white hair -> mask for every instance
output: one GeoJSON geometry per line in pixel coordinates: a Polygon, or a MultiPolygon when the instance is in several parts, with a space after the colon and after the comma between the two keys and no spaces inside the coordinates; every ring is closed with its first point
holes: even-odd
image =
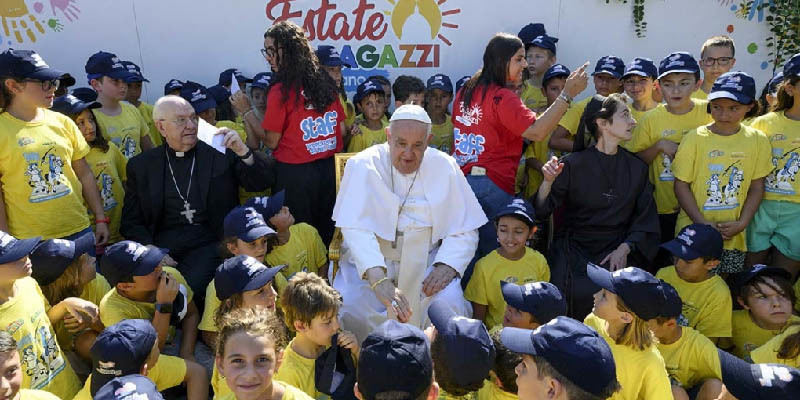
{"type": "Polygon", "coordinates": [[[191,107],[191,104],[183,98],[179,96],[173,95],[167,95],[158,99],[155,103],[153,107],[153,120],[156,121],[163,120],[168,110],[174,110],[178,106],[187,105],[191,107]]]}

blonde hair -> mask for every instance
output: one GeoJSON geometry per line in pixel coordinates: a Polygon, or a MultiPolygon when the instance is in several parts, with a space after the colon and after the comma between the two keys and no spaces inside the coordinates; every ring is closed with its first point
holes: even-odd
{"type": "Polygon", "coordinates": [[[224,357],[225,353],[225,344],[232,336],[238,333],[243,332],[253,336],[261,336],[265,337],[273,343],[276,353],[285,348],[288,342],[287,333],[280,320],[275,313],[264,307],[258,307],[252,308],[240,308],[223,315],[219,320],[217,340],[216,345],[218,357],[224,357]]]}
{"type": "Polygon", "coordinates": [[[703,55],[708,48],[713,46],[728,47],[731,49],[731,56],[735,58],[735,45],[734,41],[731,37],[724,35],[717,35],[719,36],[714,36],[706,40],[702,46],[700,56],[703,57],[703,55]]]}
{"type": "Polygon", "coordinates": [[[81,280],[82,267],[89,255],[85,253],[71,262],[61,275],[54,281],[41,287],[42,292],[50,304],[54,305],[69,297],[79,297],[83,289],[80,284],[81,280]]]}
{"type": "Polygon", "coordinates": [[[308,325],[318,315],[328,316],[337,314],[342,302],[340,294],[323,279],[314,273],[297,272],[289,281],[281,296],[281,305],[285,318],[285,322],[289,329],[294,330],[294,322],[299,321],[308,325]]]}
{"type": "Polygon", "coordinates": [[[632,322],[626,324],[619,336],[615,340],[616,344],[621,345],[630,346],[639,351],[643,351],[656,344],[656,340],[653,334],[649,329],[646,321],[639,317],[622,301],[621,297],[617,296],[617,310],[623,312],[629,313],[632,317],[632,322]]]}

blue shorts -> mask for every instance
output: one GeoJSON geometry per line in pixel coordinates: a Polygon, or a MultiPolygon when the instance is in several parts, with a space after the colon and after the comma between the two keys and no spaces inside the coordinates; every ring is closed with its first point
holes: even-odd
{"type": "Polygon", "coordinates": [[[746,232],[748,251],[753,252],[758,252],[766,250],[773,246],[785,256],[794,260],[800,260],[800,211],[800,203],[771,200],[763,200],[753,219],[747,228],[746,232]]]}

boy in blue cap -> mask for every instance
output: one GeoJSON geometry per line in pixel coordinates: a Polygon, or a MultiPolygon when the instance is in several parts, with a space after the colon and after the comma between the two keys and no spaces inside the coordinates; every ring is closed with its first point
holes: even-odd
{"type": "Polygon", "coordinates": [[[158,400],[163,400],[163,397],[153,382],[143,375],[135,374],[113,379],[99,389],[95,397],[96,400],[126,400],[135,399],[158,400]]]}
{"type": "Polygon", "coordinates": [[[524,329],[535,329],[557,317],[566,315],[567,311],[566,301],[557,287],[549,282],[533,282],[520,285],[504,281],[500,283],[503,297],[507,304],[502,327],[512,327],[524,329]]]}
{"type": "Polygon", "coordinates": [[[124,102],[127,94],[128,80],[134,77],[115,54],[101,51],[91,56],[84,67],[90,84],[98,94],[97,100],[103,107],[93,111],[98,124],[108,139],[117,145],[127,159],[153,147],[147,123],[137,108],[129,103],[124,102]]]}
{"type": "Polygon", "coordinates": [[[353,134],[349,135],[345,138],[347,152],[356,153],[361,151],[373,145],[383,143],[387,141],[386,130],[388,123],[384,118],[386,109],[385,96],[381,83],[375,80],[366,80],[358,86],[356,92],[353,97],[353,103],[357,105],[362,117],[357,121],[358,129],[354,129],[353,134]]]}
{"type": "Polygon", "coordinates": [[[125,100],[135,106],[139,111],[146,122],[149,130],[149,135],[154,147],[161,145],[163,141],[160,134],[155,126],[153,118],[153,105],[147,103],[141,100],[143,82],[151,82],[144,77],[139,66],[131,61],[122,61],[122,64],[127,68],[131,75],[126,81],[128,84],[128,88],[125,100]]]}
{"type": "MultiPolygon", "coordinates": [[[[267,97],[273,76],[272,72],[262,72],[255,75],[252,80],[249,96],[243,95],[239,95],[231,96],[230,101],[232,106],[241,119],[241,123],[226,121],[221,121],[218,126],[226,126],[232,129],[242,129],[246,136],[245,143],[252,151],[262,150],[263,146],[258,136],[263,130],[260,125],[263,120],[266,111],[267,97]],[[255,122],[246,118],[249,113],[255,114],[255,122]]],[[[242,203],[248,199],[254,196],[248,192],[240,191],[240,199],[242,203]]]]}
{"type": "Polygon", "coordinates": [[[512,328],[503,328],[500,337],[503,344],[512,351],[522,354],[522,361],[517,368],[518,397],[522,400],[531,400],[546,398],[565,400],[576,399],[607,399],[621,389],[617,378],[615,361],[608,344],[596,331],[568,317],[559,317],[535,330],[512,328]]]}
{"type": "Polygon", "coordinates": [[[660,246],[673,255],[674,265],[660,269],[656,276],[675,288],[682,299],[683,308],[680,323],[696,330],[716,343],[721,338],[731,336],[732,297],[728,286],[722,278],[711,271],[719,264],[723,249],[722,235],[710,225],[702,224],[693,224],[683,228],[674,239],[660,246]]]}
{"type": "Polygon", "coordinates": [[[4,330],[0,330],[0,376],[2,376],[0,383],[0,389],[5,400],[60,400],[60,398],[51,393],[41,390],[21,389],[23,377],[23,373],[20,356],[17,350],[17,343],[11,334],[4,330]]]}
{"type": "Polygon", "coordinates": [[[198,117],[204,120],[209,124],[216,127],[217,121],[217,103],[207,88],[201,84],[191,81],[186,81],[180,91],[180,96],[190,103],[198,117]]]}
{"type": "Polygon", "coordinates": [[[718,350],[721,364],[722,378],[724,386],[720,399],[728,399],[732,396],[740,400],[796,399],[800,397],[800,370],[780,364],[750,364],[722,350],[718,350]]]}
{"type": "Polygon", "coordinates": [[[164,95],[179,95],[182,87],[184,83],[177,79],[171,79],[165,84],[164,91],[164,95]]]}
{"type": "Polygon", "coordinates": [[[448,108],[453,98],[453,86],[449,76],[442,74],[435,74],[428,79],[426,89],[425,108],[432,122],[431,131],[432,136],[428,145],[448,154],[452,154],[454,137],[453,134],[453,126],[448,108]]]}
{"type": "Polygon", "coordinates": [[[646,112],[656,107],[658,104],[653,98],[653,90],[656,88],[655,81],[658,75],[658,71],[652,59],[641,57],[636,57],[627,64],[622,77],[623,87],[626,94],[632,99],[632,103],[630,107],[632,116],[635,120],[639,121],[646,112]]]}
{"type": "Polygon", "coordinates": [[[522,359],[521,355],[514,352],[507,348],[501,341],[501,333],[502,329],[493,329],[490,334],[495,350],[495,357],[487,381],[475,394],[475,400],[517,400],[518,387],[516,381],[516,367],[521,363],[522,359]]]}
{"type": "Polygon", "coordinates": [[[547,106],[547,100],[544,96],[542,91],[543,85],[543,77],[547,70],[557,62],[556,53],[556,48],[557,38],[543,34],[530,41],[525,43],[527,66],[526,72],[527,78],[523,83],[523,89],[520,97],[528,108],[536,109],[547,106]]]}

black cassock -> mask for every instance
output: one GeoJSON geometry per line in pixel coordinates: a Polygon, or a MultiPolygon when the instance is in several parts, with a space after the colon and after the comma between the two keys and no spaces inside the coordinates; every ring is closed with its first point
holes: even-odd
{"type": "Polygon", "coordinates": [[[647,269],[658,248],[660,234],[657,211],[653,196],[653,187],[648,179],[648,166],[636,156],[622,148],[614,155],[603,154],[593,146],[586,150],[568,155],[563,159],[564,167],[562,172],[553,183],[551,191],[543,206],[536,207],[536,216],[540,219],[546,218],[559,206],[564,206],[564,224],[556,234],[547,258],[551,269],[551,281],[567,296],[569,315],[581,321],[591,311],[593,304],[592,295],[600,289],[587,278],[586,265],[589,261],[598,264],[624,241],[633,244],[634,250],[627,258],[628,265],[647,269]]]}

